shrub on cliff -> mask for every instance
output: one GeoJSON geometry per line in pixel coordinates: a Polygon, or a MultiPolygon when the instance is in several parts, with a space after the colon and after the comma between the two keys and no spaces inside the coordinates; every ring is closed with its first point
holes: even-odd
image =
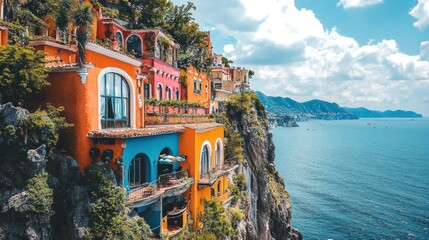
{"type": "Polygon", "coordinates": [[[48,173],[42,173],[35,176],[29,180],[26,187],[30,204],[31,210],[38,213],[43,213],[47,214],[51,211],[51,207],[53,203],[53,189],[50,188],[47,183],[48,177],[48,173]]]}
{"type": "Polygon", "coordinates": [[[233,129],[225,113],[224,112],[219,114],[215,116],[217,124],[218,123],[224,124],[224,132],[225,140],[224,155],[226,160],[233,158],[237,158],[240,162],[244,159],[243,152],[243,146],[241,137],[237,130],[233,130],[233,129]]]}
{"type": "Polygon", "coordinates": [[[1,102],[11,102],[15,105],[23,105],[25,100],[32,94],[40,91],[44,87],[48,86],[49,84],[47,80],[48,74],[48,69],[44,66],[45,62],[45,55],[41,52],[36,52],[32,47],[23,47],[16,45],[8,45],[0,47],[0,92],[1,102]]]}
{"type": "Polygon", "coordinates": [[[93,202],[90,214],[90,224],[87,232],[86,237],[90,239],[148,239],[152,233],[150,228],[142,218],[137,219],[139,220],[128,219],[125,214],[125,194],[123,189],[116,185],[108,178],[99,171],[99,168],[93,167],[89,167],[86,174],[88,178],[93,202]]]}
{"type": "Polygon", "coordinates": [[[246,176],[244,173],[240,173],[242,174],[233,175],[233,183],[229,183],[229,188],[231,192],[233,198],[232,199],[232,205],[239,203],[241,207],[245,207],[248,203],[249,199],[246,186],[246,176]]]}
{"type": "Polygon", "coordinates": [[[202,227],[200,235],[203,234],[213,234],[218,239],[224,239],[235,235],[235,231],[232,227],[232,223],[230,218],[222,203],[215,199],[210,200],[204,200],[204,212],[201,217],[202,227]]]}
{"type": "Polygon", "coordinates": [[[48,104],[46,110],[37,109],[34,113],[30,114],[27,118],[23,120],[23,126],[26,130],[28,135],[37,135],[46,142],[43,142],[47,145],[48,149],[52,149],[57,143],[59,139],[59,131],[66,128],[73,126],[73,124],[67,123],[65,118],[61,116],[61,112],[64,111],[64,107],[59,107],[57,108],[49,104],[48,104]]]}

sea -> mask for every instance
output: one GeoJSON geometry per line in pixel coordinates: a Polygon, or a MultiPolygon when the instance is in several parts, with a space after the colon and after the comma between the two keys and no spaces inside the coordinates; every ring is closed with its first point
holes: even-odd
{"type": "Polygon", "coordinates": [[[276,148],[276,167],[284,179],[285,185],[291,197],[292,206],[292,225],[301,231],[306,239],[429,239],[429,118],[419,119],[371,119],[299,122],[300,128],[275,128],[271,130],[276,148]]]}

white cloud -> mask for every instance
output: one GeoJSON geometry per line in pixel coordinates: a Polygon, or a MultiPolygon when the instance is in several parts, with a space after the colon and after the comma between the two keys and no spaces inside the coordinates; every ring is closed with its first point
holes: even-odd
{"type": "Polygon", "coordinates": [[[378,4],[383,3],[383,0],[340,0],[337,4],[337,6],[341,6],[342,5],[344,9],[353,8],[360,8],[378,4]]]}
{"type": "Polygon", "coordinates": [[[234,51],[234,46],[232,44],[228,44],[224,46],[224,50],[226,54],[230,53],[234,51]]]}
{"type": "Polygon", "coordinates": [[[422,42],[420,46],[420,55],[423,60],[429,61],[429,41],[424,41],[426,42],[422,42]]]}
{"type": "MultiPolygon", "coordinates": [[[[243,32],[237,29],[236,25],[229,27],[228,23],[235,20],[225,18],[221,21],[217,18],[211,19],[205,12],[213,10],[206,7],[207,1],[201,0],[196,3],[201,15],[200,19],[213,25],[220,29],[220,33],[234,38],[234,42],[224,46],[224,51],[228,58],[234,59],[235,65],[241,65],[254,70],[256,74],[252,81],[252,88],[270,95],[289,97],[299,101],[304,101],[316,98],[328,101],[336,102],[343,106],[361,106],[379,109],[401,108],[409,110],[414,110],[429,115],[429,42],[422,42],[420,55],[409,55],[401,52],[395,40],[370,41],[366,44],[360,45],[355,39],[341,34],[335,28],[326,30],[311,10],[297,8],[293,0],[267,0],[263,1],[243,0],[230,0],[234,6],[241,6],[242,15],[238,17],[243,23],[248,22],[255,23],[251,32],[247,26],[243,32]]],[[[228,7],[219,5],[220,10],[228,7]]]]}
{"type": "Polygon", "coordinates": [[[409,14],[417,19],[417,21],[413,23],[414,26],[419,29],[422,30],[429,26],[429,0],[418,0],[418,4],[409,12],[409,14]]]}

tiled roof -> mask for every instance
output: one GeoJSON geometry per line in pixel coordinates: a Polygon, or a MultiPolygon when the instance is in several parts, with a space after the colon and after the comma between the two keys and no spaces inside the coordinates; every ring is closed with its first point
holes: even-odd
{"type": "Polygon", "coordinates": [[[129,138],[149,136],[159,135],[173,133],[180,133],[185,131],[185,128],[189,128],[194,130],[197,132],[203,132],[211,130],[224,125],[218,123],[212,122],[214,123],[202,123],[175,125],[151,125],[144,128],[133,129],[131,128],[107,129],[95,130],[91,132],[86,135],[90,138],[129,138]]]}
{"type": "Polygon", "coordinates": [[[45,66],[50,69],[61,68],[73,68],[78,67],[78,63],[68,63],[70,64],[65,64],[51,65],[45,66]]]}
{"type": "Polygon", "coordinates": [[[223,124],[221,124],[214,122],[211,122],[207,123],[202,123],[188,124],[184,124],[183,127],[192,129],[198,132],[203,132],[211,130],[218,127],[223,126],[223,124]]]}
{"type": "Polygon", "coordinates": [[[135,129],[131,128],[107,129],[95,130],[89,133],[87,137],[94,138],[128,138],[148,136],[167,134],[171,133],[175,133],[184,132],[184,127],[177,125],[164,125],[160,126],[143,128],[139,128],[135,129]]]}

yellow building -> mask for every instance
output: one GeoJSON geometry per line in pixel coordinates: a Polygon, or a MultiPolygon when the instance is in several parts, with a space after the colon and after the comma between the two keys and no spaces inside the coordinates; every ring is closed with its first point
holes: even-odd
{"type": "Polygon", "coordinates": [[[225,203],[230,200],[230,194],[228,190],[228,175],[237,168],[237,165],[224,164],[224,155],[223,151],[224,141],[224,129],[223,125],[216,123],[207,123],[203,124],[191,124],[185,125],[185,131],[179,135],[179,155],[185,155],[187,160],[181,164],[183,168],[189,169],[189,175],[195,180],[185,195],[188,194],[190,200],[189,207],[193,221],[193,229],[199,228],[200,222],[199,215],[204,211],[204,200],[210,200],[215,198],[225,203]]]}

